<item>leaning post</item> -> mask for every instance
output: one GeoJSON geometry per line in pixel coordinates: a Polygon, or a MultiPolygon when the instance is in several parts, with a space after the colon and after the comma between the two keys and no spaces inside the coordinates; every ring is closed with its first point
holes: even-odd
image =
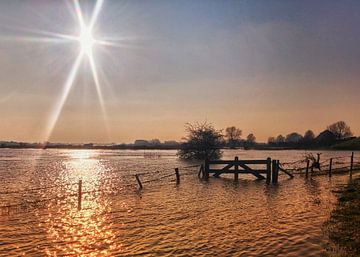
{"type": "Polygon", "coordinates": [[[81,207],[82,203],[82,182],[81,178],[78,182],[78,210],[81,210],[82,206],[81,207]]]}
{"type": "Polygon", "coordinates": [[[333,176],[332,175],[332,168],[333,158],[330,158],[329,171],[329,177],[333,176]]]}
{"type": "Polygon", "coordinates": [[[179,169],[177,168],[175,168],[176,182],[178,185],[180,182],[180,178],[179,169]]]}
{"type": "Polygon", "coordinates": [[[269,158],[271,157],[267,158],[267,164],[266,179],[266,183],[269,184],[270,184],[271,180],[271,158],[269,158]]]}
{"type": "Polygon", "coordinates": [[[235,169],[234,175],[234,179],[237,183],[239,175],[238,170],[239,170],[238,163],[238,158],[236,155],[235,159],[235,163],[234,167],[235,169]]]}
{"type": "Polygon", "coordinates": [[[139,186],[139,189],[142,189],[143,187],[139,177],[138,174],[135,174],[135,177],[139,186]]]}

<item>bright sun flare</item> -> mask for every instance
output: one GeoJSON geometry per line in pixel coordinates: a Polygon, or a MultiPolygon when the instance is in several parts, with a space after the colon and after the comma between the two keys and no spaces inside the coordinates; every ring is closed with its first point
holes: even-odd
{"type": "Polygon", "coordinates": [[[90,56],[92,53],[92,48],[95,42],[90,29],[85,27],[86,28],[83,28],[81,33],[79,37],[79,41],[81,46],[81,49],[82,53],[88,55],[86,56],[90,56]]]}

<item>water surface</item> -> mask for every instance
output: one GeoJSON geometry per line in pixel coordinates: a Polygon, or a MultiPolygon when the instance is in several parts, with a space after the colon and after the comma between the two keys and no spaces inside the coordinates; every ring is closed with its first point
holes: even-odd
{"type": "MultiPolygon", "coordinates": [[[[336,196],[331,191],[348,180],[348,175],[320,176],[307,179],[298,175],[292,180],[281,174],[279,186],[267,185],[249,175],[241,175],[238,184],[230,176],[219,179],[211,178],[208,182],[197,179],[198,168],[184,168],[198,163],[183,162],[176,158],[176,151],[136,151],[70,150],[20,150],[0,149],[0,205],[12,207],[0,207],[0,255],[7,256],[24,255],[28,256],[67,255],[102,256],[106,255],[127,256],[322,256],[328,239],[323,233],[322,224],[327,219],[336,202],[336,196]],[[78,210],[77,192],[79,178],[83,184],[82,210],[78,210]],[[174,167],[180,167],[181,183],[176,186],[174,167]],[[139,174],[144,186],[143,190],[138,190],[134,174],[139,174]]],[[[304,157],[305,151],[255,151],[229,150],[224,153],[225,160],[237,156],[241,159],[263,159],[270,157],[290,162],[304,157]]],[[[322,159],[337,156],[350,156],[350,152],[323,152],[322,159]]]]}

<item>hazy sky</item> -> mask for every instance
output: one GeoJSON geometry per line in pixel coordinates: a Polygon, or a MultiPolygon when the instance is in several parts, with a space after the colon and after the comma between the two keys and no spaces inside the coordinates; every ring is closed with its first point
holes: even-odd
{"type": "MultiPolygon", "coordinates": [[[[207,120],[219,128],[233,125],[243,129],[243,134],[254,133],[259,141],[266,141],[268,137],[296,131],[302,134],[311,127],[318,134],[329,124],[339,120],[346,120],[356,135],[360,135],[360,120],[358,112],[360,108],[360,1],[302,0],[295,1],[256,0],[220,1],[216,0],[150,1],[129,0],[125,1],[105,0],[93,33],[94,38],[116,42],[118,46],[95,46],[93,50],[107,116],[103,115],[87,59],[83,60],[80,69],[51,136],[49,141],[64,142],[131,142],[138,138],[167,140],[172,139],[179,140],[184,134],[184,123],[207,120]]],[[[1,0],[0,8],[0,140],[44,141],[45,130],[63,90],[66,79],[80,49],[77,42],[56,42],[52,40],[44,40],[48,32],[77,35],[79,31],[79,23],[75,15],[72,1],[48,0],[1,0]]],[[[87,18],[91,12],[95,2],[81,0],[80,5],[87,18]]]]}

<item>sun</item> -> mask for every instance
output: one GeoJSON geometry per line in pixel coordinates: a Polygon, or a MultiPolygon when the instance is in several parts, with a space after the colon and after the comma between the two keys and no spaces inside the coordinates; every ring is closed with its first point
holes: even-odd
{"type": "Polygon", "coordinates": [[[92,49],[95,42],[91,31],[90,28],[86,27],[83,27],[81,31],[80,35],[78,39],[80,43],[81,49],[81,53],[87,55],[88,57],[91,56],[92,52],[92,49]]]}

